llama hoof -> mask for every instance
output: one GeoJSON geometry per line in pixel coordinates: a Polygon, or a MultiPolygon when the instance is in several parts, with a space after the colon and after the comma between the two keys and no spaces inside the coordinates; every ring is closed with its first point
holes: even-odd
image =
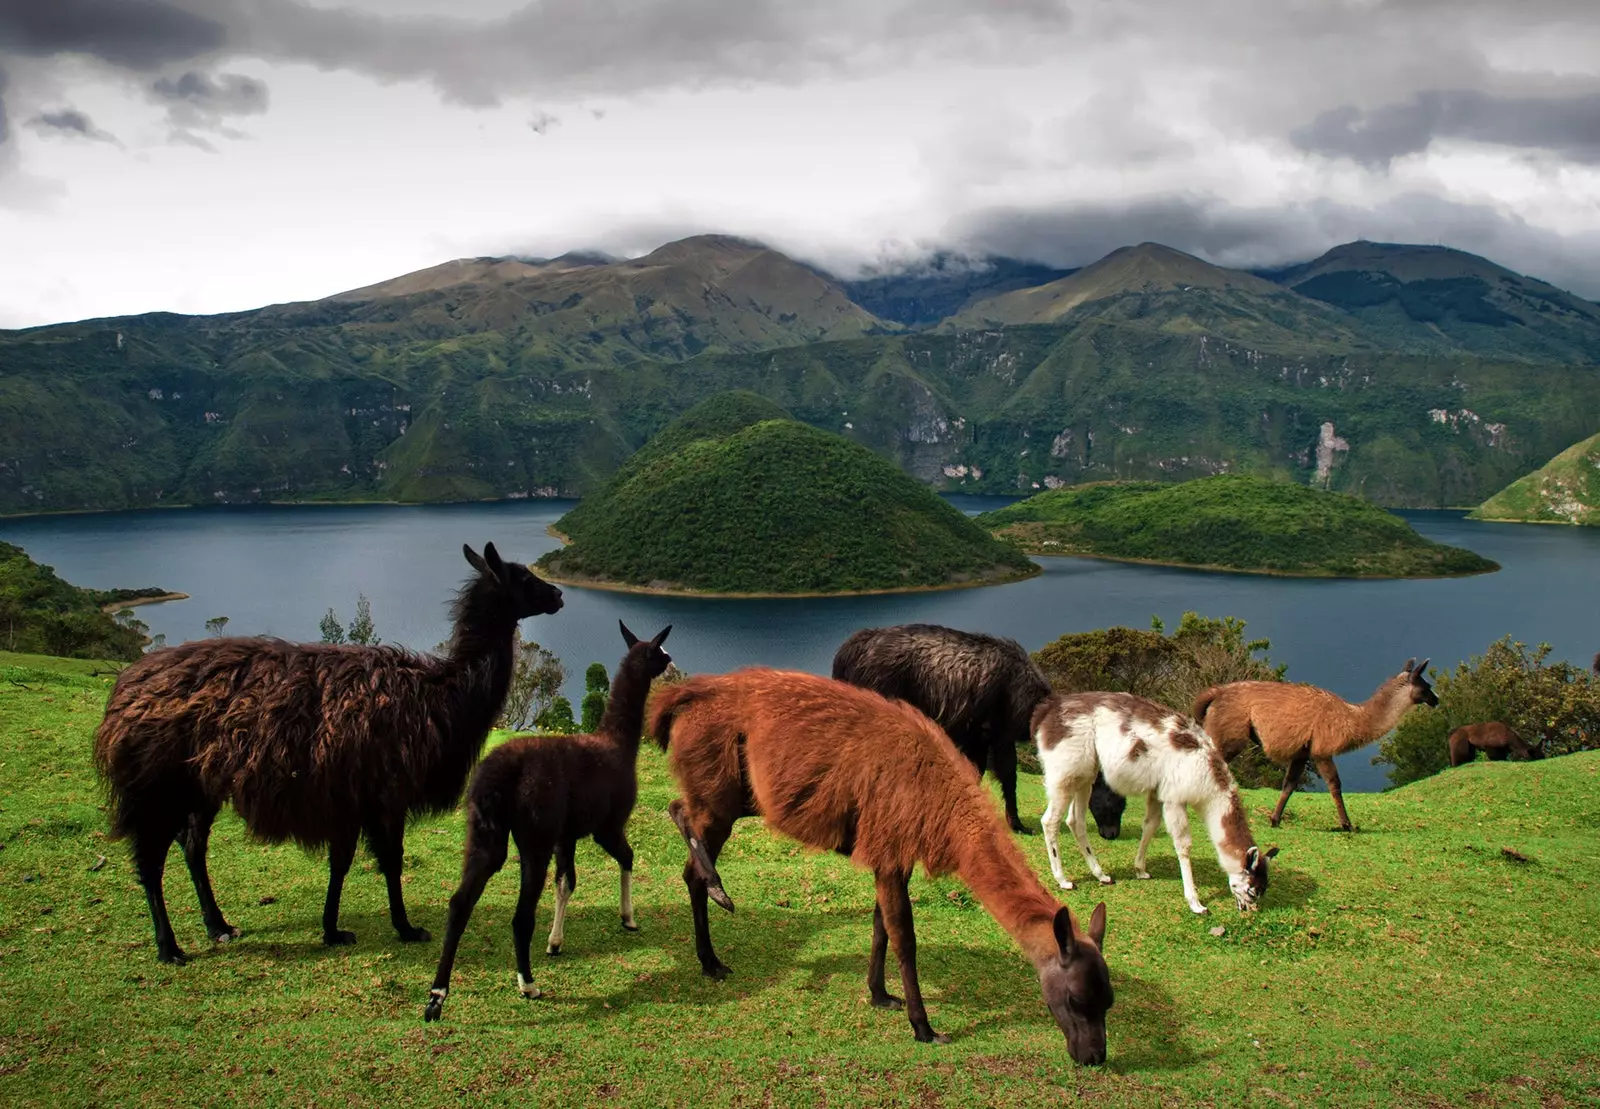
{"type": "Polygon", "coordinates": [[[710,966],[703,966],[702,972],[704,976],[720,982],[726,979],[733,972],[727,966],[719,962],[710,966]]]}
{"type": "Polygon", "coordinates": [[[427,942],[431,940],[431,934],[425,929],[412,927],[398,932],[398,936],[401,942],[408,943],[427,942]]]}
{"type": "Polygon", "coordinates": [[[550,957],[555,957],[561,955],[561,947],[558,943],[553,945],[548,945],[546,954],[550,957]]]}
{"type": "Polygon", "coordinates": [[[1355,826],[1346,824],[1347,825],[1341,825],[1333,829],[1334,832],[1354,833],[1359,830],[1355,826]]]}
{"type": "Polygon", "coordinates": [[[322,940],[326,946],[335,946],[352,945],[356,943],[356,936],[353,932],[344,930],[326,931],[322,940]]]}
{"type": "Polygon", "coordinates": [[[440,1020],[442,1013],[442,1002],[438,999],[431,999],[425,1007],[423,1016],[425,1022],[434,1022],[440,1020]]]}
{"type": "Polygon", "coordinates": [[[1208,909],[1205,905],[1197,903],[1191,903],[1190,906],[1192,912],[1197,915],[1205,915],[1209,913],[1208,909]]]}
{"type": "Polygon", "coordinates": [[[1021,835],[1031,835],[1035,833],[1030,829],[1019,822],[1011,824],[1011,830],[1015,833],[1021,835]]]}
{"type": "Polygon", "coordinates": [[[888,1010],[902,1010],[904,1006],[902,999],[886,993],[881,996],[871,998],[871,1004],[875,1007],[888,1010]]]}
{"type": "Polygon", "coordinates": [[[1149,880],[1153,877],[1148,871],[1140,871],[1135,873],[1135,878],[1138,880],[1149,880]]]}
{"type": "Polygon", "coordinates": [[[1064,879],[1057,879],[1059,887],[1063,890],[1070,891],[1075,889],[1075,885],[1072,881],[1064,879]]]}
{"type": "Polygon", "coordinates": [[[238,928],[224,923],[220,928],[209,931],[210,939],[216,944],[226,944],[241,937],[242,933],[238,928]]]}
{"type": "Polygon", "coordinates": [[[182,966],[188,963],[189,959],[182,950],[174,946],[168,949],[158,951],[158,958],[160,962],[176,966],[182,966]]]}
{"type": "Polygon", "coordinates": [[[708,886],[707,893],[711,900],[730,913],[735,911],[734,904],[720,884],[708,886]]]}
{"type": "Polygon", "coordinates": [[[1280,826],[1281,818],[1276,816],[1269,817],[1269,823],[1271,827],[1276,828],[1280,826]]]}
{"type": "Polygon", "coordinates": [[[914,1036],[918,1042],[937,1044],[948,1044],[952,1041],[949,1035],[934,1033],[930,1027],[914,1029],[914,1036]]]}
{"type": "Polygon", "coordinates": [[[622,925],[623,929],[631,932],[635,932],[639,931],[639,926],[636,922],[626,919],[622,919],[622,925]]]}
{"type": "Polygon", "coordinates": [[[1109,885],[1114,884],[1114,878],[1108,874],[1103,874],[1098,876],[1099,883],[1103,885],[1109,885]]]}
{"type": "Polygon", "coordinates": [[[533,1000],[542,996],[542,991],[530,981],[525,978],[519,973],[517,977],[517,985],[519,993],[525,1000],[533,1000]]]}

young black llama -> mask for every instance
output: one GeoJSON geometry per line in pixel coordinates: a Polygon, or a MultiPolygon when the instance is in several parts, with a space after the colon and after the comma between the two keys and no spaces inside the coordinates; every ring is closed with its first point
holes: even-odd
{"type": "MultiPolygon", "coordinates": [[[[1029,834],[1017,812],[1017,744],[1031,743],[1030,723],[1035,710],[1053,691],[1024,648],[1015,641],[927,623],[858,630],[839,648],[833,660],[832,677],[913,704],[940,725],[981,775],[986,765],[1001,785],[1008,824],[1015,832],[1029,834]]],[[[1102,775],[1094,783],[1090,804],[1101,837],[1117,839],[1126,800],[1108,787],[1102,775]]]]}
{"type": "Polygon", "coordinates": [[[530,950],[537,908],[552,853],[556,861],[556,909],[546,953],[558,956],[563,943],[566,906],[576,883],[574,855],[577,842],[589,836],[621,866],[621,915],[623,928],[636,931],[631,895],[632,850],[624,833],[637,796],[636,762],[651,681],[665,672],[672,659],[661,647],[672,626],[643,643],[618,621],[628,649],[618,669],[598,732],[590,735],[532,735],[515,737],[492,751],[475,774],[468,794],[466,847],[460,886],[451,899],[445,941],[423,1019],[439,1020],[446,997],[458,944],[487,882],[506,862],[508,836],[515,839],[521,858],[521,889],[512,924],[518,969],[518,989],[526,999],[541,996],[532,982],[530,950]]]}
{"type": "Polygon", "coordinates": [[[391,647],[295,644],[272,638],[210,638],[151,653],[120,672],[95,739],[94,760],[111,796],[113,837],[128,837],[153,920],[160,960],[183,964],[164,901],[162,879],[170,844],[180,841],[211,939],[224,943],[240,933],[224,919],[212,890],[205,862],[210,827],[222,804],[230,803],[259,840],[328,846],[330,879],[323,914],[324,943],[353,944],[355,935],[337,928],[341,887],[363,834],[386,880],[392,922],[402,941],[426,941],[430,934],[409,924],[401,889],[403,833],[408,815],[452,809],[503,705],[511,676],[513,634],[520,618],[559,611],[562,593],[519,564],[503,563],[491,543],[481,555],[462,547],[476,574],[463,587],[454,605],[454,632],[449,653],[440,658],[391,647]]]}

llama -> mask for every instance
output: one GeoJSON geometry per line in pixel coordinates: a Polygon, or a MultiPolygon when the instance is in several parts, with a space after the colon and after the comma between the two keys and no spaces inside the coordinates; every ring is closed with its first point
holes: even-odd
{"type": "Polygon", "coordinates": [[[1083,814],[1097,768],[1111,788],[1124,795],[1141,794],[1147,798],[1143,827],[1134,865],[1137,879],[1150,879],[1145,866],[1148,847],[1163,816],[1178,859],[1185,900],[1196,915],[1208,912],[1196,893],[1189,855],[1190,839],[1187,805],[1199,809],[1240,912],[1257,910],[1268,885],[1267,860],[1277,855],[1276,846],[1263,854],[1255,844],[1234,779],[1218,749],[1205,732],[1158,703],[1128,693],[1083,693],[1057,696],[1041,705],[1033,720],[1034,737],[1044,770],[1048,805],[1042,824],[1052,872],[1061,889],[1072,890],[1075,885],[1064,876],[1058,840],[1063,812],[1090,870],[1103,885],[1114,881],[1097,860],[1088,839],[1083,814]]]}
{"type": "Polygon", "coordinates": [[[1278,828],[1288,799],[1299,783],[1307,761],[1312,761],[1328,785],[1342,832],[1354,831],[1342,799],[1341,784],[1334,757],[1369,744],[1391,731],[1414,704],[1437,705],[1439,701],[1425,677],[1428,658],[1418,665],[1413,657],[1398,674],[1384,681],[1367,701],[1355,706],[1327,691],[1308,685],[1245,680],[1203,690],[1193,703],[1193,717],[1212,736],[1226,758],[1231,760],[1254,738],[1271,761],[1286,769],[1281,795],[1269,823],[1278,828]]]}
{"type": "Polygon", "coordinates": [[[356,936],[337,927],[342,884],[363,835],[387,884],[390,918],[402,942],[427,941],[429,933],[409,923],[401,890],[404,827],[408,816],[453,809],[505,699],[512,670],[512,639],[519,619],[560,610],[562,593],[521,565],[503,563],[491,543],[480,554],[462,547],[475,572],[454,601],[454,635],[445,657],[417,654],[400,648],[290,643],[269,637],[204,639],[148,654],[120,672],[95,739],[94,761],[110,795],[112,837],[128,837],[153,921],[158,959],[181,965],[187,958],[176,942],[164,900],[162,875],[173,839],[180,842],[211,940],[225,943],[241,933],[224,919],[213,893],[205,863],[210,828],[222,804],[231,803],[256,839],[328,847],[329,883],[322,918],[324,944],[351,944],[356,936]]]}
{"type": "Polygon", "coordinates": [[[577,843],[588,836],[620,864],[620,910],[623,929],[637,931],[631,893],[633,852],[625,832],[637,797],[637,759],[646,701],[652,680],[665,672],[672,659],[661,647],[671,629],[670,625],[648,641],[641,641],[619,620],[627,651],[618,668],[598,733],[583,735],[528,735],[514,737],[490,752],[474,776],[468,793],[466,845],[460,886],[450,900],[447,928],[439,963],[424,1014],[425,1021],[439,1020],[446,999],[458,944],[489,878],[501,869],[507,858],[508,837],[515,839],[520,854],[521,889],[512,924],[518,967],[517,990],[528,1000],[542,995],[532,980],[530,949],[537,909],[552,854],[556,862],[556,906],[546,954],[561,954],[567,905],[576,884],[574,856],[577,843]]]}
{"type": "MultiPolygon", "coordinates": [[[[833,660],[832,677],[911,704],[936,721],[981,775],[986,763],[1001,787],[1008,823],[1014,832],[1029,834],[1017,811],[1017,745],[1029,742],[1029,725],[1036,707],[1051,694],[1051,687],[1024,648],[1016,641],[927,623],[858,630],[841,645],[833,660]]],[[[1090,801],[1099,832],[1106,840],[1117,837],[1126,800],[1099,781],[1090,801]]]]}
{"type": "Polygon", "coordinates": [[[1078,1063],[1099,1064],[1105,1059],[1105,1015],[1114,1000],[1104,958],[1105,906],[1096,906],[1087,931],[1044,889],[1009,835],[990,797],[940,728],[914,707],[850,685],[807,674],[754,668],[699,678],[665,689],[654,702],[650,731],[670,757],[684,796],[668,806],[691,855],[683,874],[690,897],[702,973],[719,981],[730,973],[711,946],[706,900],[734,910],[714,864],[738,817],[759,814],[775,830],[812,847],[834,851],[875,872],[876,898],[867,984],[873,1006],[905,1011],[918,1042],[949,1042],[932,1030],[920,991],[908,884],[919,858],[930,875],[957,873],[1035,965],[1044,997],[1078,1063]],[[905,1001],[886,993],[884,968],[887,946],[892,943],[900,968],[905,1001]]]}
{"type": "Polygon", "coordinates": [[[1486,722],[1458,727],[1449,734],[1447,742],[1451,767],[1457,767],[1473,761],[1481,749],[1490,761],[1503,761],[1512,755],[1524,760],[1543,759],[1543,743],[1531,746],[1524,741],[1507,725],[1501,722],[1486,722]]]}

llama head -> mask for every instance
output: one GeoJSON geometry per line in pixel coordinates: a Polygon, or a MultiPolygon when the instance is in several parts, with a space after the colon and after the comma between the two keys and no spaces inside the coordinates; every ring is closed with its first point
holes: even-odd
{"type": "Polygon", "coordinates": [[[1423,659],[1419,666],[1414,658],[1407,662],[1399,677],[1407,678],[1407,687],[1412,704],[1421,704],[1429,706],[1437,706],[1439,701],[1425,675],[1430,659],[1423,659]]]}
{"type": "Polygon", "coordinates": [[[1276,856],[1279,848],[1275,845],[1263,854],[1256,845],[1251,845],[1246,852],[1244,870],[1229,877],[1229,886],[1240,912],[1257,911],[1268,887],[1268,860],[1276,856]]]}
{"type": "Polygon", "coordinates": [[[536,615],[552,614],[560,610],[563,605],[561,590],[537,577],[528,567],[519,563],[504,563],[491,543],[486,543],[481,556],[464,543],[463,550],[466,559],[482,578],[494,583],[505,593],[512,613],[517,620],[536,615]]]}
{"type": "Polygon", "coordinates": [[[641,641],[619,618],[619,628],[629,651],[623,662],[637,658],[641,659],[644,671],[650,679],[660,676],[671,664],[671,656],[660,647],[672,629],[670,624],[659,632],[651,640],[641,641]]]}
{"type": "Polygon", "coordinates": [[[1089,804],[1090,811],[1095,819],[1099,835],[1105,840],[1116,840],[1120,834],[1122,818],[1126,807],[1126,799],[1109,787],[1103,775],[1097,775],[1092,788],[1089,804]]]}
{"type": "Polygon", "coordinates": [[[1105,1015],[1114,1002],[1108,971],[1102,953],[1106,924],[1105,904],[1101,902],[1094,911],[1087,932],[1081,931],[1068,908],[1061,907],[1054,918],[1053,929],[1059,952],[1058,957],[1046,959],[1038,971],[1045,1001],[1067,1039],[1069,1054],[1080,1065],[1099,1065],[1106,1059],[1105,1015]]]}

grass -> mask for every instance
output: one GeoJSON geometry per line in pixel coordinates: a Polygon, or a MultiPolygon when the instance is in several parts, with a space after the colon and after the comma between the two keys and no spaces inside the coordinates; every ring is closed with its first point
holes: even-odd
{"type": "MultiPolygon", "coordinates": [[[[1195,919],[1182,904],[1171,847],[1163,835],[1152,851],[1153,882],[1122,881],[1103,891],[1110,917],[1107,951],[1117,995],[1106,1068],[1074,1068],[1021,954],[956,880],[914,880],[921,971],[935,1027],[956,1037],[946,1048],[915,1044],[903,1016],[870,1009],[863,982],[870,925],[871,879],[839,859],[807,853],[746,820],[730,842],[721,868],[739,912],[714,917],[714,935],[735,976],[718,985],[699,976],[680,873],[684,851],[663,811],[674,791],[659,753],[641,755],[641,798],[629,832],[637,853],[638,935],[617,926],[615,867],[590,844],[581,848],[565,955],[535,964],[544,1000],[516,997],[509,934],[514,867],[493,880],[464,940],[443,1024],[419,1019],[439,944],[400,946],[388,927],[380,878],[362,860],[345,888],[344,921],[360,942],[334,951],[318,943],[324,867],[295,848],[252,844],[230,812],[213,835],[213,875],[224,909],[245,937],[227,948],[207,945],[179,855],[167,874],[174,924],[194,963],[175,969],[155,962],[145,906],[121,844],[110,844],[87,754],[108,688],[104,665],[0,654],[0,969],[8,988],[0,1023],[0,1102],[15,1105],[161,1104],[840,1105],[1521,1105],[1593,1104],[1600,1095],[1600,955],[1594,940],[1600,909],[1600,754],[1464,768],[1386,795],[1351,798],[1359,835],[1336,835],[1326,795],[1296,796],[1283,829],[1267,835],[1268,792],[1247,794],[1254,827],[1282,848],[1264,911],[1246,918],[1233,911],[1213,855],[1197,833],[1196,879],[1214,915],[1195,919]]],[[[407,886],[413,919],[438,933],[460,862],[462,820],[454,815],[415,826],[407,840],[407,886]]],[[[1128,878],[1134,843],[1126,837],[1099,852],[1115,875],[1128,878]]],[[[1089,890],[1062,895],[1085,913],[1103,893],[1089,890]]],[[[1040,874],[1048,874],[1038,836],[1022,841],[1040,874]]],[[[1036,822],[1042,790],[1032,777],[1022,791],[1036,822]]],[[[1124,828],[1138,828],[1136,800],[1124,828]]]]}

